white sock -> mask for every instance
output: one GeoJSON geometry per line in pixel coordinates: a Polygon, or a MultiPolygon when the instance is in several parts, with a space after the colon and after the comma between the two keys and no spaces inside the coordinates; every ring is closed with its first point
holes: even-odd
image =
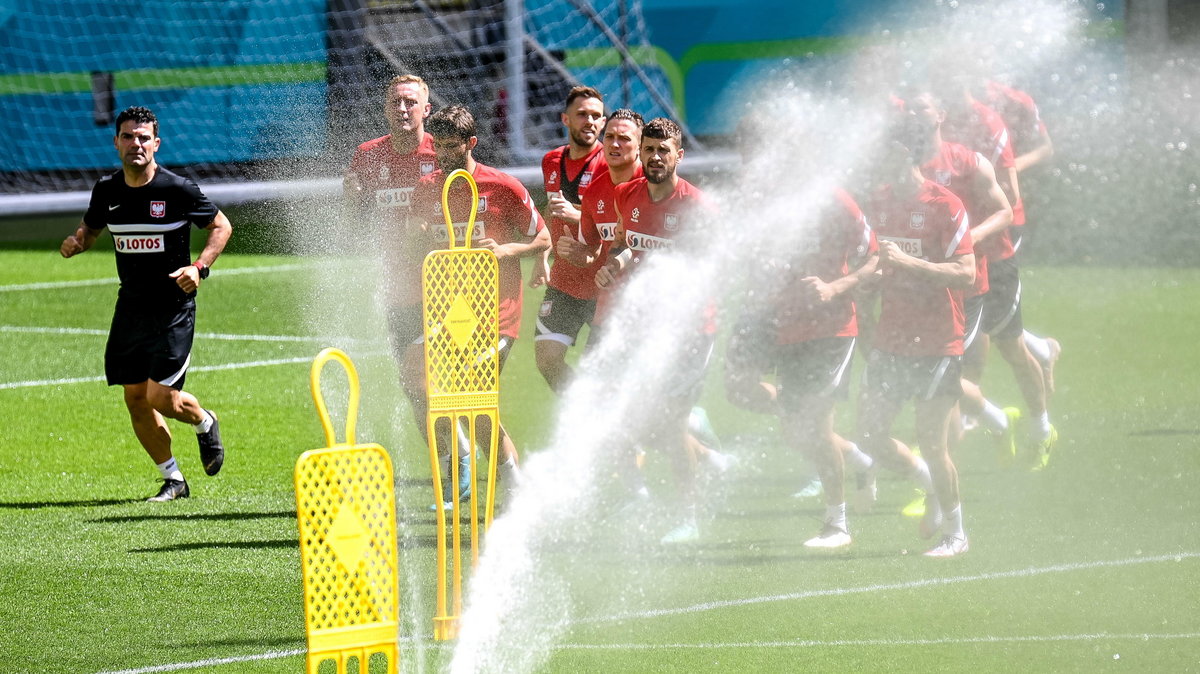
{"type": "Polygon", "coordinates": [[[1008,427],[1008,418],[1004,411],[990,401],[985,399],[983,405],[982,415],[990,430],[998,432],[1004,432],[1008,427]]]}
{"type": "Polygon", "coordinates": [[[458,452],[460,457],[469,456],[470,448],[471,444],[469,435],[466,429],[461,425],[456,425],[458,436],[458,452]]]}
{"type": "Polygon", "coordinates": [[[521,473],[519,467],[511,458],[500,463],[497,468],[500,482],[509,491],[516,488],[521,483],[521,473]]]}
{"type": "Polygon", "coordinates": [[[910,476],[917,482],[919,487],[927,494],[933,494],[934,490],[930,472],[927,464],[922,457],[914,457],[916,462],[914,467],[910,476]]]}
{"type": "Polygon", "coordinates": [[[202,409],[203,419],[198,423],[193,425],[196,433],[199,434],[207,433],[211,429],[213,422],[213,418],[208,411],[202,409]]]}
{"type": "Polygon", "coordinates": [[[180,481],[184,481],[184,478],[173,456],[165,462],[156,465],[164,479],[180,481]]]}
{"type": "Polygon", "coordinates": [[[1048,364],[1050,359],[1050,348],[1046,339],[1036,336],[1028,331],[1024,331],[1022,336],[1027,347],[1039,362],[1044,366],[1048,364]]]}
{"type": "Polygon", "coordinates": [[[1044,441],[1050,437],[1051,431],[1051,425],[1049,419],[1048,412],[1043,411],[1037,420],[1037,424],[1034,430],[1036,434],[1034,439],[1039,442],[1044,441]]]}
{"type": "Polygon", "coordinates": [[[943,533],[959,538],[965,538],[962,520],[961,502],[949,512],[945,514],[943,522],[943,533]]]}
{"type": "Polygon", "coordinates": [[[846,519],[846,503],[843,502],[837,505],[827,505],[824,522],[827,525],[833,526],[843,531],[848,531],[846,519]]]}
{"type": "Polygon", "coordinates": [[[851,442],[843,453],[844,462],[856,473],[862,473],[870,469],[874,463],[873,459],[859,448],[856,444],[851,442]]]}

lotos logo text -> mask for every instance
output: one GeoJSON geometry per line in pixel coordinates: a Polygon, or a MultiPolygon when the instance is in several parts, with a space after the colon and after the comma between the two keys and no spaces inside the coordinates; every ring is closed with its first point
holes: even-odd
{"type": "Polygon", "coordinates": [[[596,223],[597,230],[600,236],[603,241],[610,242],[615,240],[616,224],[615,222],[611,223],[596,223]]]}
{"type": "MultiPolygon", "coordinates": [[[[453,224],[456,241],[460,244],[465,240],[468,225],[465,221],[453,224]]],[[[472,239],[476,241],[487,237],[486,227],[486,223],[480,221],[476,221],[472,234],[472,239]]],[[[447,243],[448,239],[447,228],[442,224],[438,226],[432,226],[434,233],[435,240],[442,244],[447,243]]]]}
{"type": "Polygon", "coordinates": [[[164,242],[162,234],[148,234],[144,235],[113,235],[115,250],[119,253],[159,253],[164,251],[164,242]]]}
{"type": "Polygon", "coordinates": [[[673,240],[665,238],[652,236],[647,234],[630,231],[626,231],[626,243],[629,248],[638,251],[644,251],[670,249],[675,245],[673,240]]]}
{"type": "Polygon", "coordinates": [[[165,216],[166,207],[165,205],[165,201],[150,201],[150,212],[152,217],[161,218],[165,216]]]}
{"type": "Polygon", "coordinates": [[[393,189],[383,189],[375,191],[375,197],[376,205],[382,208],[405,208],[409,207],[412,193],[414,188],[397,188],[393,189]]]}
{"type": "Polygon", "coordinates": [[[881,236],[878,238],[883,241],[891,241],[898,245],[902,252],[911,256],[924,259],[922,239],[881,236]]]}

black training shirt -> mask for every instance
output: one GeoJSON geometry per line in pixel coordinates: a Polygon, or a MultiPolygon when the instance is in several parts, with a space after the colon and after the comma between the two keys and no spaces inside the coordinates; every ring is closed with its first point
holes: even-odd
{"type": "Polygon", "coordinates": [[[195,295],[183,292],[169,274],[191,262],[189,222],[200,229],[213,223],[217,209],[193,182],[159,166],[154,177],[147,185],[135,188],[127,185],[121,170],[98,180],[93,189],[89,207],[82,220],[90,229],[99,230],[107,227],[113,236],[118,275],[121,283],[120,296],[127,299],[182,299],[195,295]]]}

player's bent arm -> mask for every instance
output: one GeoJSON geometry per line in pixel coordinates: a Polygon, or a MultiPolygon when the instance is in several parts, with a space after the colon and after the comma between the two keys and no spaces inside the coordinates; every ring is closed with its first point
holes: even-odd
{"type": "Polygon", "coordinates": [[[1053,156],[1054,152],[1053,144],[1046,130],[1042,129],[1039,134],[1037,145],[1029,151],[1015,158],[1015,168],[1018,173],[1022,172],[1033,166],[1048,160],[1053,156]]]}
{"type": "Polygon", "coordinates": [[[967,290],[973,286],[975,279],[975,258],[973,254],[954,255],[941,262],[933,262],[906,254],[894,241],[880,241],[880,265],[887,268],[900,269],[911,275],[933,284],[951,289],[967,290]]]}
{"type": "Polygon", "coordinates": [[[69,258],[73,256],[86,251],[93,246],[99,235],[102,230],[95,230],[89,227],[81,220],[75,233],[66,237],[60,247],[60,254],[65,258],[69,258]]]}
{"type": "Polygon", "coordinates": [[[971,236],[976,243],[987,240],[999,234],[1011,225],[1013,217],[1012,207],[997,179],[993,165],[987,159],[980,157],[975,178],[977,189],[986,192],[990,204],[993,208],[989,216],[980,223],[971,228],[971,236]]]}
{"type": "Polygon", "coordinates": [[[550,234],[547,228],[541,228],[533,239],[527,242],[513,242],[499,245],[492,248],[498,258],[517,257],[523,257],[541,254],[550,247],[550,234]]]}
{"type": "Polygon", "coordinates": [[[210,268],[223,251],[232,233],[232,226],[226,215],[222,211],[218,210],[214,219],[206,228],[209,232],[208,238],[204,248],[195,262],[210,268]]]}
{"type": "Polygon", "coordinates": [[[850,292],[859,286],[876,271],[878,267],[879,259],[877,253],[872,253],[866,257],[862,265],[848,274],[830,283],[831,288],[834,297],[850,292]]]}

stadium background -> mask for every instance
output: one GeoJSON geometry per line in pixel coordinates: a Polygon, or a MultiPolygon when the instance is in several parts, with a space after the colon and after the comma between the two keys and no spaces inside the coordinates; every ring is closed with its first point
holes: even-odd
{"type": "MultiPolygon", "coordinates": [[[[811,83],[836,80],[837,70],[865,42],[899,38],[883,29],[911,20],[913,3],[889,0],[805,4],[772,0],[626,0],[604,4],[587,0],[258,0],[115,2],[14,0],[0,9],[0,123],[10,147],[0,158],[0,217],[80,213],[93,179],[113,168],[111,120],[116,111],[136,103],[156,109],[164,123],[161,163],[186,169],[224,208],[257,203],[242,223],[265,219],[264,203],[337,196],[337,179],[354,145],[386,132],[379,110],[380,85],[394,72],[417,72],[431,81],[435,106],[465,101],[481,120],[481,160],[505,167],[535,186],[539,153],[563,141],[557,115],[565,88],[579,81],[607,92],[610,105],[634,107],[649,117],[664,114],[684,121],[694,155],[715,158],[683,169],[720,168],[729,133],[758,92],[750,88],[762,73],[786,70],[811,83]]],[[[1028,175],[1030,220],[1043,242],[1032,254],[1057,262],[1186,263],[1200,248],[1193,233],[1170,225],[1196,221],[1197,162],[1191,160],[1197,118],[1187,79],[1195,73],[1197,10],[1184,1],[1084,3],[1078,45],[1019,84],[1037,99],[1057,145],[1055,162],[1028,175]]],[[[5,238],[18,237],[26,225],[8,221],[5,238]]],[[[934,3],[945,13],[960,3],[934,3]]]]}

